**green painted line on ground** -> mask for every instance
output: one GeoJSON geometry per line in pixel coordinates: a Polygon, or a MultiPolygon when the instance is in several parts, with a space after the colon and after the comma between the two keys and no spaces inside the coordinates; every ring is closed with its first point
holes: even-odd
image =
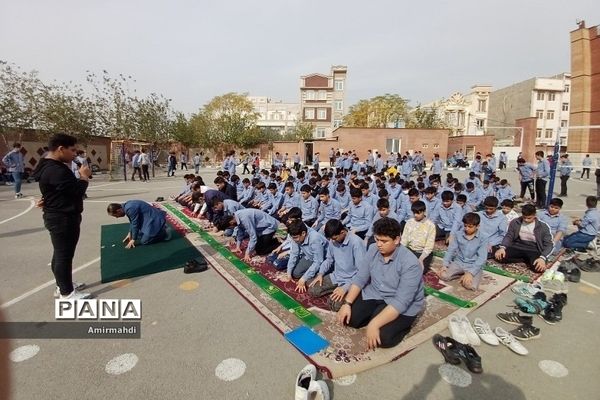
{"type": "Polygon", "coordinates": [[[435,297],[441,300],[452,304],[462,308],[470,308],[474,307],[478,304],[472,301],[466,300],[460,298],[441,291],[435,289],[425,285],[425,291],[426,295],[430,295],[435,297]]]}
{"type": "Polygon", "coordinates": [[[320,318],[313,314],[291,297],[276,286],[250,266],[245,263],[226,247],[192,221],[181,211],[169,204],[162,205],[175,215],[189,228],[196,233],[215,250],[229,261],[233,265],[254,283],[286,309],[293,313],[299,319],[307,325],[311,327],[318,325],[323,321],[320,318]]]}
{"type": "MultiPolygon", "coordinates": [[[[527,283],[531,283],[531,279],[529,276],[518,274],[512,273],[503,269],[490,264],[486,263],[483,269],[488,272],[511,278],[517,280],[527,283]]],[[[439,250],[433,250],[433,255],[438,257],[443,258],[446,252],[439,250]]]]}

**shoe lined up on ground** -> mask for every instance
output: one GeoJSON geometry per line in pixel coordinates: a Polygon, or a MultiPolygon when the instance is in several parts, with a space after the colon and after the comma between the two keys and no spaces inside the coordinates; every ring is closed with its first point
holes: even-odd
{"type": "Polygon", "coordinates": [[[574,265],[573,264],[571,269],[567,269],[563,264],[561,264],[558,269],[559,272],[563,273],[568,281],[571,282],[576,283],[580,281],[581,277],[581,270],[574,265]]]}
{"type": "Polygon", "coordinates": [[[470,371],[478,374],[483,372],[481,358],[471,345],[461,343],[450,337],[445,337],[436,333],[432,340],[434,345],[438,351],[440,351],[444,358],[445,362],[454,365],[459,365],[462,360],[470,371]]]}
{"type": "Polygon", "coordinates": [[[517,341],[513,335],[500,327],[496,327],[494,331],[500,342],[501,343],[517,354],[522,355],[527,355],[529,352],[523,345],[517,341]]]}
{"type": "Polygon", "coordinates": [[[184,273],[188,274],[193,273],[197,273],[205,271],[208,269],[208,265],[205,259],[200,262],[196,259],[192,259],[187,262],[184,267],[184,273]]]}
{"type": "Polygon", "coordinates": [[[514,302],[521,311],[530,314],[538,314],[544,311],[548,305],[545,293],[539,292],[534,295],[533,298],[519,297],[514,298],[514,302]]]}
{"type": "Polygon", "coordinates": [[[495,336],[488,323],[487,323],[480,318],[476,318],[473,323],[473,328],[482,341],[490,345],[494,346],[498,346],[499,344],[498,338],[495,336]]]}
{"type": "Polygon", "coordinates": [[[314,400],[329,400],[330,398],[328,386],[323,380],[316,380],[317,371],[315,366],[311,364],[307,364],[298,374],[295,383],[295,400],[305,400],[309,399],[314,400]]]}
{"type": "Polygon", "coordinates": [[[567,294],[555,294],[550,300],[548,306],[540,316],[545,322],[552,325],[562,320],[562,311],[563,307],[567,305],[567,294]]]}
{"type": "Polygon", "coordinates": [[[532,298],[535,294],[544,290],[543,286],[539,283],[522,283],[511,286],[511,291],[517,295],[523,297],[532,298]]]}
{"type": "Polygon", "coordinates": [[[589,272],[600,272],[600,260],[598,260],[594,258],[588,258],[587,260],[583,261],[582,260],[578,266],[582,271],[589,272]]]}
{"type": "Polygon", "coordinates": [[[512,335],[518,340],[524,341],[534,339],[541,337],[540,329],[528,324],[524,324],[508,332],[512,335]]]}
{"type": "Polygon", "coordinates": [[[509,312],[505,313],[500,313],[496,314],[497,318],[506,323],[514,325],[532,324],[533,320],[532,316],[526,315],[522,315],[517,312],[509,312]]]}
{"type": "Polygon", "coordinates": [[[468,344],[476,346],[480,346],[481,342],[478,335],[473,329],[470,322],[466,316],[460,316],[452,315],[449,320],[449,329],[452,337],[457,341],[464,344],[468,344]]]}

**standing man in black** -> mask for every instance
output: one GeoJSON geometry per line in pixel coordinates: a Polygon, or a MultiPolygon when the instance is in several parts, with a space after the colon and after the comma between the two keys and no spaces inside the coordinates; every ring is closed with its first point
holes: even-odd
{"type": "Polygon", "coordinates": [[[537,160],[536,174],[535,185],[535,196],[536,206],[538,209],[542,209],[546,208],[546,185],[548,177],[550,173],[550,164],[544,156],[544,151],[538,151],[534,154],[537,160]]]}
{"type": "Polygon", "coordinates": [[[91,173],[90,167],[83,165],[78,170],[80,177],[76,178],[69,167],[77,155],[76,138],[65,134],[56,134],[49,139],[49,152],[46,158],[41,159],[33,174],[35,180],[39,182],[42,198],[38,205],[43,208],[43,218],[45,227],[49,231],[54,251],[51,263],[51,268],[57,284],[57,293],[61,299],[82,299],[91,297],[89,293],[84,293],[77,291],[85,285],[75,284],[72,280],[72,263],[80,232],[81,216],[83,209],[83,200],[91,173]]]}

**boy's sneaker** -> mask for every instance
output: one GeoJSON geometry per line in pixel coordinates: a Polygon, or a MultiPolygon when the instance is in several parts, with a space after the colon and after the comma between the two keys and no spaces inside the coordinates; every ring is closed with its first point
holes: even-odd
{"type": "Polygon", "coordinates": [[[541,337],[540,329],[531,325],[521,325],[521,326],[509,332],[515,337],[515,338],[519,340],[524,341],[541,337]]]}
{"type": "MultiPolygon", "coordinates": [[[[86,284],[81,282],[76,282],[74,281],[72,282],[74,290],[80,290],[85,288],[86,286],[86,284]]],[[[54,297],[57,298],[61,297],[60,290],[60,289],[57,285],[56,287],[54,297]]]]}
{"type": "Polygon", "coordinates": [[[309,386],[308,390],[307,399],[322,400],[329,400],[330,398],[328,385],[324,381],[320,380],[312,380],[309,386]]]}
{"type": "Polygon", "coordinates": [[[541,281],[545,281],[552,280],[554,276],[555,271],[551,269],[547,269],[543,274],[541,278],[540,279],[541,281]]]}
{"type": "Polygon", "coordinates": [[[308,364],[300,371],[297,377],[295,384],[295,400],[303,400],[307,398],[309,389],[311,384],[316,378],[316,368],[313,364],[308,364]]]}
{"type": "Polygon", "coordinates": [[[15,195],[15,199],[19,199],[23,197],[23,194],[22,193],[18,193],[16,194],[15,195]]]}
{"type": "Polygon", "coordinates": [[[475,346],[477,346],[481,345],[481,341],[479,337],[473,328],[469,320],[466,316],[462,316],[461,319],[462,329],[466,336],[468,340],[468,344],[475,346]]]}
{"type": "Polygon", "coordinates": [[[493,333],[488,323],[484,322],[481,318],[476,318],[473,323],[473,328],[477,334],[481,339],[481,340],[490,345],[495,346],[499,345],[498,339],[493,333]]]}
{"type": "Polygon", "coordinates": [[[208,264],[205,259],[200,261],[200,262],[195,259],[192,259],[187,262],[184,267],[184,271],[183,271],[185,274],[196,273],[202,272],[208,270],[208,264]]]}
{"type": "Polygon", "coordinates": [[[519,296],[531,298],[537,293],[544,290],[544,289],[540,283],[532,283],[534,284],[526,283],[522,283],[511,286],[511,290],[512,292],[519,296]]]}
{"type": "Polygon", "coordinates": [[[533,298],[518,297],[514,299],[515,303],[521,311],[530,314],[538,314],[542,312],[548,305],[545,294],[542,292],[538,292],[540,293],[535,294],[533,298]]]}
{"type": "Polygon", "coordinates": [[[494,332],[498,338],[500,342],[514,352],[520,355],[528,355],[528,350],[524,346],[515,339],[515,337],[501,327],[497,327],[494,332]]]}
{"type": "Polygon", "coordinates": [[[465,344],[469,344],[469,338],[464,330],[461,318],[455,315],[452,315],[449,320],[449,330],[452,338],[461,343],[465,344]]]}
{"type": "Polygon", "coordinates": [[[556,281],[565,282],[565,276],[562,272],[558,271],[554,271],[554,273],[552,279],[552,280],[556,281]]]}
{"type": "Polygon", "coordinates": [[[579,267],[582,271],[589,272],[600,272],[600,261],[597,260],[593,258],[589,258],[580,264],[579,267]]]}
{"type": "Polygon", "coordinates": [[[580,281],[581,277],[581,273],[580,269],[574,266],[573,265],[571,269],[569,269],[564,268],[562,264],[558,269],[558,271],[563,273],[568,281],[576,283],[580,281]]]}
{"type": "Polygon", "coordinates": [[[497,318],[506,323],[514,325],[532,324],[533,319],[532,316],[526,316],[522,315],[517,312],[512,312],[508,313],[500,313],[496,314],[497,318]]]}
{"type": "Polygon", "coordinates": [[[90,293],[79,292],[78,290],[74,290],[68,295],[60,295],[60,299],[72,300],[87,299],[91,298],[92,297],[90,293]]]}
{"type": "MultiPolygon", "coordinates": [[[[542,283],[544,290],[545,291],[555,293],[568,293],[568,286],[566,282],[554,279],[547,281],[543,281],[542,283]]],[[[561,272],[561,276],[562,274],[564,280],[564,276],[561,272]]]]}
{"type": "Polygon", "coordinates": [[[555,294],[550,300],[550,302],[548,306],[540,316],[546,323],[550,324],[554,324],[562,320],[562,311],[563,307],[567,305],[567,294],[555,294]]]}

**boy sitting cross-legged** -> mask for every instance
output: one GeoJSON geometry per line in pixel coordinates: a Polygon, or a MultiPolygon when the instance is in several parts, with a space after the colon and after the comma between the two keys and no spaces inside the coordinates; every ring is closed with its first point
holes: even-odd
{"type": "Polygon", "coordinates": [[[401,240],[402,245],[406,246],[418,259],[423,271],[423,275],[429,271],[433,258],[433,251],[435,240],[436,230],[435,224],[426,217],[426,205],[421,201],[416,201],[411,206],[413,216],[405,225],[401,240]]]}
{"type": "Polygon", "coordinates": [[[366,327],[365,334],[368,348],[373,349],[379,346],[384,348],[396,346],[409,331],[418,313],[422,311],[424,304],[424,289],[421,268],[417,259],[412,252],[400,244],[400,225],[398,221],[388,218],[382,218],[376,222],[373,229],[377,246],[371,246],[363,260],[357,262],[359,269],[354,278],[337,315],[338,322],[356,328],[366,327]]]}
{"type": "Polygon", "coordinates": [[[364,259],[366,251],[365,244],[361,238],[347,229],[341,221],[337,220],[331,220],[326,223],[324,231],[325,237],[329,240],[329,244],[327,248],[327,254],[319,269],[317,276],[310,282],[308,292],[311,297],[320,297],[331,293],[328,303],[332,311],[338,311],[342,303],[341,303],[351,284],[352,279],[358,270],[358,262],[364,259]]]}

